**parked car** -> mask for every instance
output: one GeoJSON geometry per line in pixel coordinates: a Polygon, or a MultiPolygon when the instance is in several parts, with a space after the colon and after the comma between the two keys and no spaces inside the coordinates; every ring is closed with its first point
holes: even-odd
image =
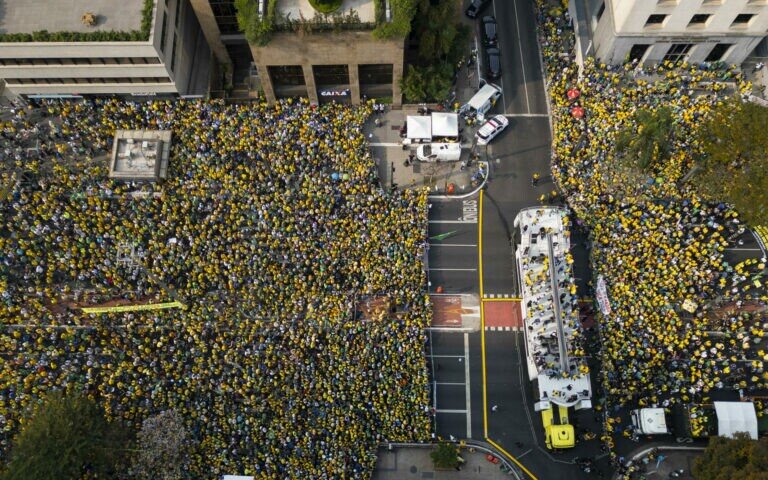
{"type": "Polygon", "coordinates": [[[486,49],[486,66],[485,64],[487,78],[494,80],[498,79],[501,75],[501,69],[500,50],[497,48],[494,47],[486,49]]]}
{"type": "Polygon", "coordinates": [[[490,0],[472,0],[465,12],[468,17],[473,19],[477,18],[478,14],[492,1],[490,0]]]}
{"type": "Polygon", "coordinates": [[[496,115],[485,122],[478,130],[476,134],[477,144],[481,146],[487,145],[489,143],[502,131],[508,126],[509,120],[503,115],[496,115]]]}
{"type": "Polygon", "coordinates": [[[482,26],[481,30],[483,39],[483,44],[487,47],[494,47],[498,44],[497,29],[497,24],[496,19],[492,16],[485,16],[482,20],[482,26]]]}

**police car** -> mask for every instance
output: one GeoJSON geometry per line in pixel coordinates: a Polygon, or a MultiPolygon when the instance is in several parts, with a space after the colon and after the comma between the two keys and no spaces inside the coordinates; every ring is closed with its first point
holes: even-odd
{"type": "Polygon", "coordinates": [[[504,115],[496,115],[485,122],[476,133],[477,144],[482,146],[487,144],[508,126],[509,121],[504,115]]]}

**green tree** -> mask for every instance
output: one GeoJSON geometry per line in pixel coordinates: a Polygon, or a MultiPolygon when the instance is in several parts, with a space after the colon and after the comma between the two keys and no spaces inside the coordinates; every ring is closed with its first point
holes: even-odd
{"type": "Polygon", "coordinates": [[[455,468],[458,464],[458,454],[457,447],[451,443],[447,442],[440,442],[435,449],[430,453],[433,463],[436,468],[455,468]]]}
{"type": "Polygon", "coordinates": [[[703,455],[696,460],[692,469],[694,477],[698,480],[768,480],[768,438],[764,437],[757,441],[750,439],[746,434],[740,433],[733,439],[717,436],[711,437],[708,446],[703,455]]]}
{"type": "Polygon", "coordinates": [[[698,174],[692,177],[700,191],[715,199],[723,199],[733,204],[747,222],[753,225],[765,225],[768,221],[768,139],[764,128],[768,123],[768,108],[734,98],[720,106],[701,124],[696,136],[704,154],[698,166],[698,174]]]}
{"type": "Polygon", "coordinates": [[[662,107],[655,110],[638,110],[634,116],[631,126],[621,131],[617,137],[616,146],[616,156],[645,170],[649,169],[661,162],[670,159],[675,131],[672,113],[668,107],[662,107]]]}
{"type": "Polygon", "coordinates": [[[0,477],[4,480],[48,480],[79,479],[87,471],[100,478],[113,478],[125,451],[126,435],[118,425],[107,422],[100,407],[90,399],[77,394],[65,396],[58,390],[47,395],[26,420],[12,447],[10,459],[0,477]]]}
{"type": "Polygon", "coordinates": [[[444,99],[450,91],[452,84],[452,69],[450,65],[443,63],[444,64],[431,65],[424,67],[409,65],[406,73],[401,81],[402,92],[408,101],[413,102],[423,102],[438,101],[444,99]]]}
{"type": "Polygon", "coordinates": [[[267,44],[271,38],[276,15],[276,0],[267,0],[267,13],[264,17],[260,16],[258,9],[259,4],[258,0],[235,0],[234,4],[237,12],[236,16],[239,27],[244,31],[246,38],[250,43],[263,46],[267,44]]]}

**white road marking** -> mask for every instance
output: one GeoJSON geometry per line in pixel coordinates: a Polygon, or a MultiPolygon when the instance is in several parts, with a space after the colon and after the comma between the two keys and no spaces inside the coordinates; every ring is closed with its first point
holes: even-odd
{"type": "Polygon", "coordinates": [[[752,235],[758,244],[762,252],[764,257],[768,255],[768,253],[764,250],[765,246],[762,240],[757,234],[754,230],[748,230],[752,235]]]}
{"type": "Polygon", "coordinates": [[[467,414],[467,438],[472,438],[471,417],[471,408],[470,385],[470,373],[469,350],[469,341],[468,334],[464,333],[465,373],[466,408],[467,414]]]}
{"type": "Polygon", "coordinates": [[[430,248],[439,246],[446,247],[463,247],[472,248],[477,247],[477,244],[453,244],[437,243],[433,244],[431,243],[429,244],[430,248]]]}
{"type": "Polygon", "coordinates": [[[733,251],[763,251],[759,248],[726,248],[726,250],[733,251]]]}
{"type": "Polygon", "coordinates": [[[432,358],[464,358],[464,355],[434,355],[430,354],[429,357],[432,358]]]}
{"type": "Polygon", "coordinates": [[[402,143],[381,142],[383,143],[369,143],[369,146],[374,147],[402,147],[402,143]]]}
{"type": "Polygon", "coordinates": [[[517,117],[543,117],[545,118],[550,116],[547,114],[526,113],[522,114],[503,114],[504,117],[512,118],[517,117]]]}
{"type": "Polygon", "coordinates": [[[465,383],[449,382],[436,382],[436,385],[458,386],[462,386],[466,385],[465,383]]]}
{"type": "Polygon", "coordinates": [[[477,269],[475,268],[465,268],[467,269],[461,268],[429,268],[430,271],[477,271],[477,269]]]}
{"type": "MultiPolygon", "coordinates": [[[[433,409],[437,409],[437,389],[435,384],[433,387],[433,409]]],[[[434,357],[433,352],[433,339],[431,329],[429,333],[430,353],[429,357],[434,357]]],[[[435,375],[434,362],[431,362],[432,378],[435,379],[435,375]]],[[[435,420],[435,427],[436,425],[436,418],[435,420]]]]}
{"type": "Polygon", "coordinates": [[[519,17],[517,8],[516,4],[516,0],[512,1],[515,13],[515,20],[518,37],[518,44],[519,50],[521,57],[521,70],[523,78],[527,108],[527,113],[531,113],[528,89],[527,84],[527,80],[525,72],[525,67],[523,59],[523,53],[519,23],[519,17]]]}
{"type": "Polygon", "coordinates": [[[468,412],[465,410],[436,410],[436,413],[442,413],[461,414],[465,414],[468,412]]]}
{"type": "Polygon", "coordinates": [[[429,223],[442,224],[474,224],[478,223],[476,221],[454,220],[429,220],[429,223]]]}
{"type": "Polygon", "coordinates": [[[521,458],[526,455],[532,451],[532,449],[528,449],[528,450],[517,456],[516,458],[520,459],[521,458]]]}

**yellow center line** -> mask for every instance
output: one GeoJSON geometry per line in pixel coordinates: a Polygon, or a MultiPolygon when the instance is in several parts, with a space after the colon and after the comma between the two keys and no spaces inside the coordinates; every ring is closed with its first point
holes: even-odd
{"type": "Polygon", "coordinates": [[[538,480],[536,476],[525,467],[520,461],[510,454],[499,445],[495,442],[489,438],[486,438],[487,442],[503,453],[511,460],[529,476],[533,480],[538,480]]]}
{"type": "MultiPolygon", "coordinates": [[[[480,315],[481,313],[481,344],[482,366],[483,398],[483,415],[484,437],[488,436],[487,396],[486,364],[485,341],[485,326],[484,309],[481,301],[480,315]]],[[[483,254],[482,250],[483,228],[483,190],[481,190],[479,198],[478,215],[478,235],[479,269],[479,284],[480,298],[483,299],[483,254]]]]}
{"type": "Polygon", "coordinates": [[[484,436],[487,441],[511,460],[533,480],[538,480],[521,462],[488,437],[487,393],[486,359],[485,338],[485,322],[484,309],[482,304],[486,302],[503,301],[515,302],[522,300],[518,298],[494,299],[483,299],[484,290],[483,281],[483,255],[482,251],[483,227],[483,191],[481,190],[479,195],[478,216],[478,241],[479,263],[478,267],[479,275],[479,287],[481,302],[480,315],[481,313],[481,343],[482,365],[483,403],[483,416],[484,436]]]}

